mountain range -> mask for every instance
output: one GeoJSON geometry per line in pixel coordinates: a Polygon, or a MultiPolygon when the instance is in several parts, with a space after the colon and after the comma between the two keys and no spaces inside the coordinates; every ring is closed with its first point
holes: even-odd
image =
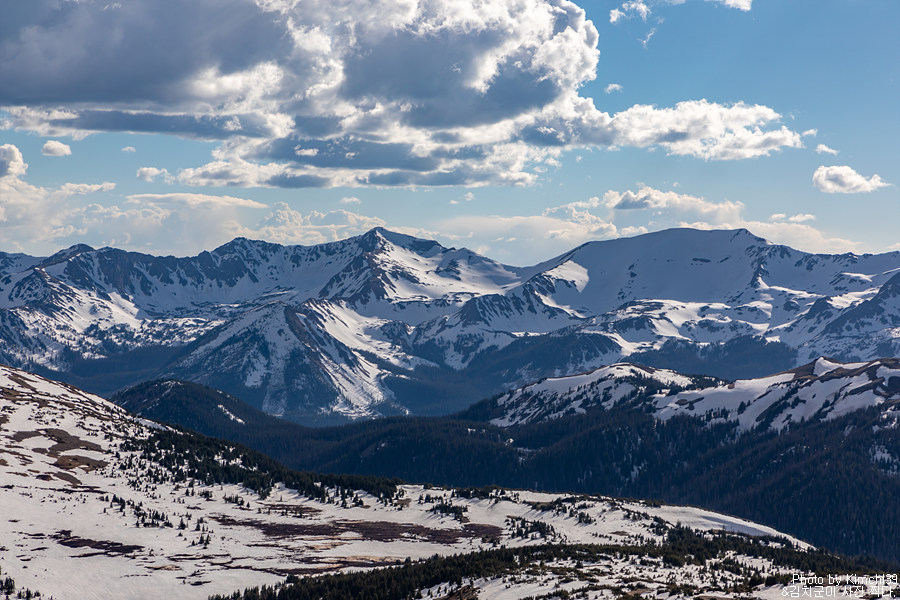
{"type": "Polygon", "coordinates": [[[535,266],[507,266],[474,253],[378,228],[351,239],[313,246],[284,246],[240,238],[192,258],[160,257],[108,248],[71,247],[47,258],[0,252],[0,361],[71,382],[103,395],[141,381],[163,377],[199,382],[232,393],[268,413],[307,423],[323,424],[376,416],[450,414],[487,396],[546,377],[570,375],[621,361],[733,379],[756,377],[791,368],[823,355],[852,362],[900,355],[900,252],[872,255],[815,255],[768,242],[745,231],[668,230],[630,238],[588,243],[535,266]]]}

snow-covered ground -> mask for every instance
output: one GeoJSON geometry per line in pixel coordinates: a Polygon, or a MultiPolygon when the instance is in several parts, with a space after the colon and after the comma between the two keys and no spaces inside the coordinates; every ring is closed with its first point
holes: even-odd
{"type": "Polygon", "coordinates": [[[582,414],[590,407],[610,408],[626,401],[649,407],[657,418],[664,420],[679,415],[703,417],[710,423],[733,421],[744,431],[759,427],[782,430],[789,425],[816,419],[827,420],[842,416],[854,411],[880,405],[890,406],[900,400],[900,359],[884,359],[854,363],[842,363],[820,358],[810,364],[782,373],[756,379],[721,382],[707,378],[692,378],[664,369],[655,369],[627,364],[615,364],[577,375],[546,379],[509,392],[495,399],[501,414],[492,419],[494,425],[505,426],[549,420],[571,414],[582,414]],[[661,391],[648,390],[647,383],[654,383],[661,391]]]}
{"type": "MultiPolygon", "coordinates": [[[[19,585],[58,599],[199,598],[262,584],[274,584],[289,574],[313,574],[390,565],[399,561],[492,548],[543,543],[634,544],[663,539],[666,529],[679,522],[699,530],[725,530],[758,535],[778,535],[773,529],[696,508],[666,506],[600,497],[570,496],[522,491],[495,491],[488,497],[462,498],[452,490],[411,485],[401,486],[395,498],[379,499],[362,492],[353,492],[345,508],[338,490],[329,490],[326,501],[313,500],[279,484],[265,499],[238,485],[206,485],[190,480],[173,483],[168,470],[123,449],[124,441],[148,437],[161,426],[129,416],[124,410],[96,396],[14,369],[0,368],[0,568],[19,585]],[[437,508],[444,504],[456,506],[459,518],[437,508]],[[543,532],[528,531],[532,523],[542,523],[543,532]]],[[[531,582],[506,594],[508,581],[475,581],[484,598],[511,597],[548,584],[531,582]]],[[[625,577],[631,567],[623,563],[621,572],[605,567],[608,577],[625,577]]],[[[788,537],[786,543],[802,544],[788,537]]]]}

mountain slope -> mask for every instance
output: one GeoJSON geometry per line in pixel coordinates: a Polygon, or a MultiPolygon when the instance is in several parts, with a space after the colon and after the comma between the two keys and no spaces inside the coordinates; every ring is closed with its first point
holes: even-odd
{"type": "Polygon", "coordinates": [[[769,243],[745,231],[668,230],[630,238],[588,243],[541,264],[522,268],[503,265],[472,252],[376,228],[364,235],[316,246],[283,246],[240,238],[196,257],[157,257],[107,248],[72,247],[47,258],[5,254],[0,262],[0,359],[106,393],[142,380],[161,377],[190,380],[222,388],[269,412],[304,422],[323,423],[396,414],[448,414],[484,397],[537,379],[578,373],[623,360],[730,378],[748,378],[790,368],[825,354],[848,362],[900,355],[900,251],[878,255],[816,255],[769,243]]]}
{"type": "MultiPolygon", "coordinates": [[[[868,554],[900,561],[896,540],[900,532],[900,517],[895,509],[900,487],[900,402],[897,359],[858,364],[840,364],[821,359],[804,368],[763,378],[732,383],[622,363],[575,376],[547,379],[482,402],[451,418],[390,418],[325,428],[308,428],[289,423],[255,430],[229,420],[219,410],[209,409],[212,418],[198,427],[267,452],[294,468],[400,477],[406,480],[458,486],[500,485],[559,492],[659,498],[668,502],[688,503],[748,518],[851,555],[868,554]]],[[[116,401],[152,404],[157,385],[122,392],[116,401]]],[[[174,415],[181,409],[167,393],[159,407],[174,415]]],[[[177,401],[192,404],[189,392],[177,401]]]]}
{"type": "MultiPolygon", "coordinates": [[[[633,557],[646,566],[636,578],[661,589],[674,580],[700,591],[723,591],[739,585],[776,594],[771,585],[788,577],[790,570],[812,565],[848,572],[882,567],[878,562],[854,563],[820,552],[805,551],[807,544],[759,524],[699,509],[593,496],[575,496],[497,489],[445,489],[371,477],[298,473],[247,449],[131,416],[122,408],[69,386],[6,367],[0,367],[0,495],[5,517],[0,522],[0,568],[14,587],[40,591],[44,598],[202,598],[246,587],[277,583],[286,577],[360,570],[452,555],[470,565],[484,562],[480,551],[520,553],[523,563],[579,557],[585,564],[570,566],[568,582],[592,577],[600,569],[615,587],[636,582],[633,557]],[[720,569],[718,557],[727,550],[733,560],[755,568],[720,569]],[[698,576],[698,566],[704,566],[716,577],[698,576]],[[767,583],[755,569],[777,576],[767,583]]],[[[552,587],[561,579],[550,571],[511,592],[521,597],[530,589],[552,587]]],[[[303,580],[302,585],[333,585],[335,578],[303,580]]],[[[428,586],[459,587],[455,580],[438,579],[428,586]]],[[[235,404],[221,396],[215,401],[239,411],[235,404]]],[[[159,384],[161,394],[170,394],[174,386],[159,384]]],[[[371,577],[395,577],[393,571],[371,577]]]]}
{"type": "Polygon", "coordinates": [[[777,430],[809,420],[830,420],[864,408],[880,406],[888,410],[900,404],[900,359],[888,359],[844,364],[822,358],[790,371],[762,378],[729,382],[708,378],[684,376],[672,371],[626,364],[616,364],[579,375],[551,378],[506,393],[473,410],[490,412],[492,424],[503,426],[533,423],[570,414],[584,414],[586,410],[628,405],[665,420],[680,415],[696,416],[709,423],[736,422],[741,432],[756,428],[777,430]]]}

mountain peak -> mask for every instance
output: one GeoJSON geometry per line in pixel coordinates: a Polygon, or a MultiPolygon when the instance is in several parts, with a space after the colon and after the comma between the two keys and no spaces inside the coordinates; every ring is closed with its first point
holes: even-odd
{"type": "Polygon", "coordinates": [[[39,266],[45,267],[69,260],[81,254],[95,251],[94,248],[85,244],[76,244],[59,251],[42,261],[39,266]]]}
{"type": "Polygon", "coordinates": [[[364,249],[371,252],[377,248],[383,248],[386,243],[412,251],[423,256],[430,256],[445,249],[438,241],[421,239],[407,234],[392,231],[383,227],[376,227],[357,237],[362,244],[364,249]]]}

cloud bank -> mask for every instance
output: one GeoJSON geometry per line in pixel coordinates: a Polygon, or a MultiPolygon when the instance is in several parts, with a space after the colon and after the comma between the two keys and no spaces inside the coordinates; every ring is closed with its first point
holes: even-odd
{"type": "MultiPolygon", "coordinates": [[[[8,125],[48,136],[82,136],[105,131],[152,132],[221,142],[210,162],[170,174],[171,181],[188,185],[301,187],[529,184],[566,149],[593,147],[660,147],[670,153],[717,161],[750,158],[801,145],[799,135],[780,124],[781,115],[766,106],[690,101],[669,108],[641,105],[609,115],[578,91],[597,75],[599,34],[582,9],[568,0],[303,0],[191,0],[139,0],[114,4],[34,0],[8,6],[0,30],[0,105],[9,113],[8,125]]],[[[642,16],[649,4],[631,0],[620,10],[642,16]]],[[[750,0],[717,0],[730,7],[749,10],[750,0]]]]}

